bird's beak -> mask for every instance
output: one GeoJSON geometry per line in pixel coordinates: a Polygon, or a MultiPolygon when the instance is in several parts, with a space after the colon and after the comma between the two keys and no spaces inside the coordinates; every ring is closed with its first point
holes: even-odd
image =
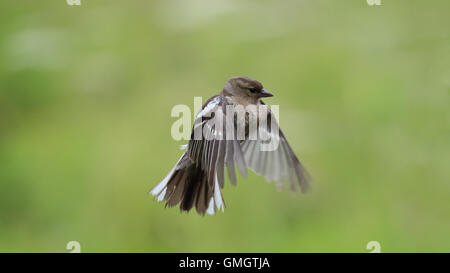
{"type": "Polygon", "coordinates": [[[261,97],[271,97],[274,95],[265,89],[263,89],[261,93],[258,95],[261,97]]]}

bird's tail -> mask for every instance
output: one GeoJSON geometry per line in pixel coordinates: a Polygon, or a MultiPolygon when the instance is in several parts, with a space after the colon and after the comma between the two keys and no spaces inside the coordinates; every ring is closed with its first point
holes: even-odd
{"type": "Polygon", "coordinates": [[[198,213],[202,214],[207,213],[214,214],[218,208],[224,210],[224,204],[221,192],[216,175],[214,177],[214,181],[210,181],[206,171],[202,170],[201,167],[191,161],[188,157],[185,152],[170,173],[158,184],[149,192],[155,196],[158,201],[165,201],[166,205],[170,207],[180,204],[181,211],[189,211],[194,205],[198,213]]]}

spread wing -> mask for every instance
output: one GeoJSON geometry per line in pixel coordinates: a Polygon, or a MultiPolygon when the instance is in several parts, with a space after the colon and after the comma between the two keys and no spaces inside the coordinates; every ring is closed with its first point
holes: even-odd
{"type": "Polygon", "coordinates": [[[248,139],[241,144],[247,166],[257,174],[263,176],[269,182],[274,181],[280,190],[287,183],[292,191],[296,191],[300,187],[301,192],[305,192],[309,189],[309,185],[311,180],[310,176],[296,156],[280,128],[272,112],[268,109],[267,114],[267,126],[261,126],[263,120],[259,119],[259,133],[257,138],[252,140],[248,139]]]}
{"type": "Polygon", "coordinates": [[[264,112],[266,117],[262,119],[257,119],[258,137],[252,139],[251,132],[255,132],[250,125],[256,125],[249,120],[255,120],[254,112],[250,108],[244,124],[235,111],[236,104],[222,95],[218,95],[207,101],[200,112],[196,117],[190,140],[183,155],[169,174],[150,191],[160,201],[165,200],[167,206],[174,206],[180,204],[181,211],[188,211],[195,206],[196,210],[201,214],[214,214],[217,209],[225,209],[221,190],[224,186],[226,168],[231,184],[236,185],[235,165],[243,176],[247,178],[247,166],[256,173],[263,176],[269,181],[274,181],[281,189],[284,181],[288,182],[292,190],[296,190],[299,186],[302,191],[308,190],[309,176],[297,158],[282,132],[279,128],[276,120],[270,111],[264,112]],[[245,125],[245,137],[241,139],[237,137],[240,131],[241,125],[245,125]],[[275,140],[276,146],[271,145],[267,146],[267,141],[272,144],[271,140],[275,140]],[[268,125],[263,127],[264,119],[268,125]]]}
{"type": "Polygon", "coordinates": [[[238,140],[236,124],[234,113],[228,116],[226,106],[230,104],[225,97],[218,95],[207,101],[195,119],[194,127],[185,154],[192,164],[201,170],[202,175],[192,198],[187,199],[182,202],[182,208],[188,209],[195,205],[198,211],[213,214],[218,208],[223,210],[224,206],[221,190],[224,186],[226,166],[229,181],[236,186],[236,166],[243,177],[247,177],[247,167],[257,174],[263,176],[269,181],[275,181],[277,187],[281,189],[286,181],[294,192],[299,188],[303,192],[308,190],[310,177],[296,156],[279,127],[275,118],[271,112],[267,112],[267,126],[261,126],[261,120],[259,120],[259,134],[257,139],[238,140]],[[267,149],[267,140],[276,140],[277,145],[276,149],[267,149]]]}
{"type": "Polygon", "coordinates": [[[206,179],[208,188],[212,189],[211,196],[207,196],[199,201],[207,203],[207,211],[213,213],[216,207],[220,209],[224,206],[220,191],[224,187],[225,165],[231,183],[236,185],[236,181],[235,164],[243,176],[247,178],[247,167],[241,147],[236,137],[231,138],[227,138],[227,132],[231,132],[236,133],[234,129],[234,120],[233,116],[227,118],[226,111],[227,100],[221,95],[219,95],[206,102],[202,110],[196,117],[193,130],[191,135],[191,139],[188,144],[186,154],[190,159],[206,173],[206,179]]]}

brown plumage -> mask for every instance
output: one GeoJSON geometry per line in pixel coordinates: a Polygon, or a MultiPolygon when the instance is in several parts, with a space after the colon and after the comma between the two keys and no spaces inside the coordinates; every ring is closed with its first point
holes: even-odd
{"type": "Polygon", "coordinates": [[[167,206],[175,206],[179,204],[182,211],[188,211],[194,207],[199,214],[213,214],[219,209],[224,209],[224,203],[221,190],[224,186],[225,176],[225,168],[231,184],[236,185],[235,166],[243,177],[247,177],[247,168],[264,177],[269,181],[275,181],[278,188],[282,188],[285,181],[294,192],[299,188],[304,193],[309,187],[310,177],[296,156],[278,125],[277,121],[269,110],[265,116],[260,114],[260,110],[254,111],[246,111],[253,106],[266,106],[260,98],[273,96],[263,86],[260,82],[246,77],[233,77],[225,85],[221,93],[209,99],[204,105],[196,117],[194,127],[186,150],[170,173],[157,185],[150,192],[160,201],[165,201],[167,206]],[[278,146],[272,150],[263,150],[266,140],[259,137],[264,133],[271,140],[277,140],[278,146]],[[238,109],[241,106],[251,106],[245,109],[245,124],[240,124],[234,109],[238,109]],[[248,122],[254,118],[257,122],[258,138],[254,139],[248,136],[254,131],[248,122]],[[240,125],[245,126],[245,137],[240,140],[238,134],[240,125]],[[200,130],[200,139],[196,138],[196,130],[200,130]],[[267,128],[260,126],[266,120],[268,124],[267,128]],[[222,123],[213,123],[218,120],[222,120],[222,123]],[[227,111],[231,111],[230,115],[227,115],[227,111]]]}

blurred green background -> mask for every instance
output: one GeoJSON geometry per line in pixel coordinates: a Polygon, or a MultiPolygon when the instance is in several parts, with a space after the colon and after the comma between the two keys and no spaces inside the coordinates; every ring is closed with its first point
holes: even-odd
{"type": "Polygon", "coordinates": [[[83,252],[366,252],[367,241],[379,241],[383,252],[450,251],[450,31],[450,1],[382,0],[382,6],[369,6],[365,0],[307,0],[269,1],[205,0],[127,1],[81,0],[81,6],[68,6],[66,1],[29,1],[3,0],[0,12],[0,252],[66,252],[67,241],[79,240],[83,252]],[[265,102],[280,105],[280,123],[294,150],[315,179],[312,192],[306,195],[277,192],[274,185],[253,174],[247,180],[239,179],[237,188],[227,183],[223,193],[227,207],[224,213],[202,217],[193,212],[186,214],[155,201],[147,192],[167,174],[181,154],[179,143],[170,137],[171,124],[176,120],[169,115],[175,104],[193,105],[193,96],[207,98],[220,91],[227,79],[237,75],[245,75],[259,80],[276,95],[265,102]]]}

